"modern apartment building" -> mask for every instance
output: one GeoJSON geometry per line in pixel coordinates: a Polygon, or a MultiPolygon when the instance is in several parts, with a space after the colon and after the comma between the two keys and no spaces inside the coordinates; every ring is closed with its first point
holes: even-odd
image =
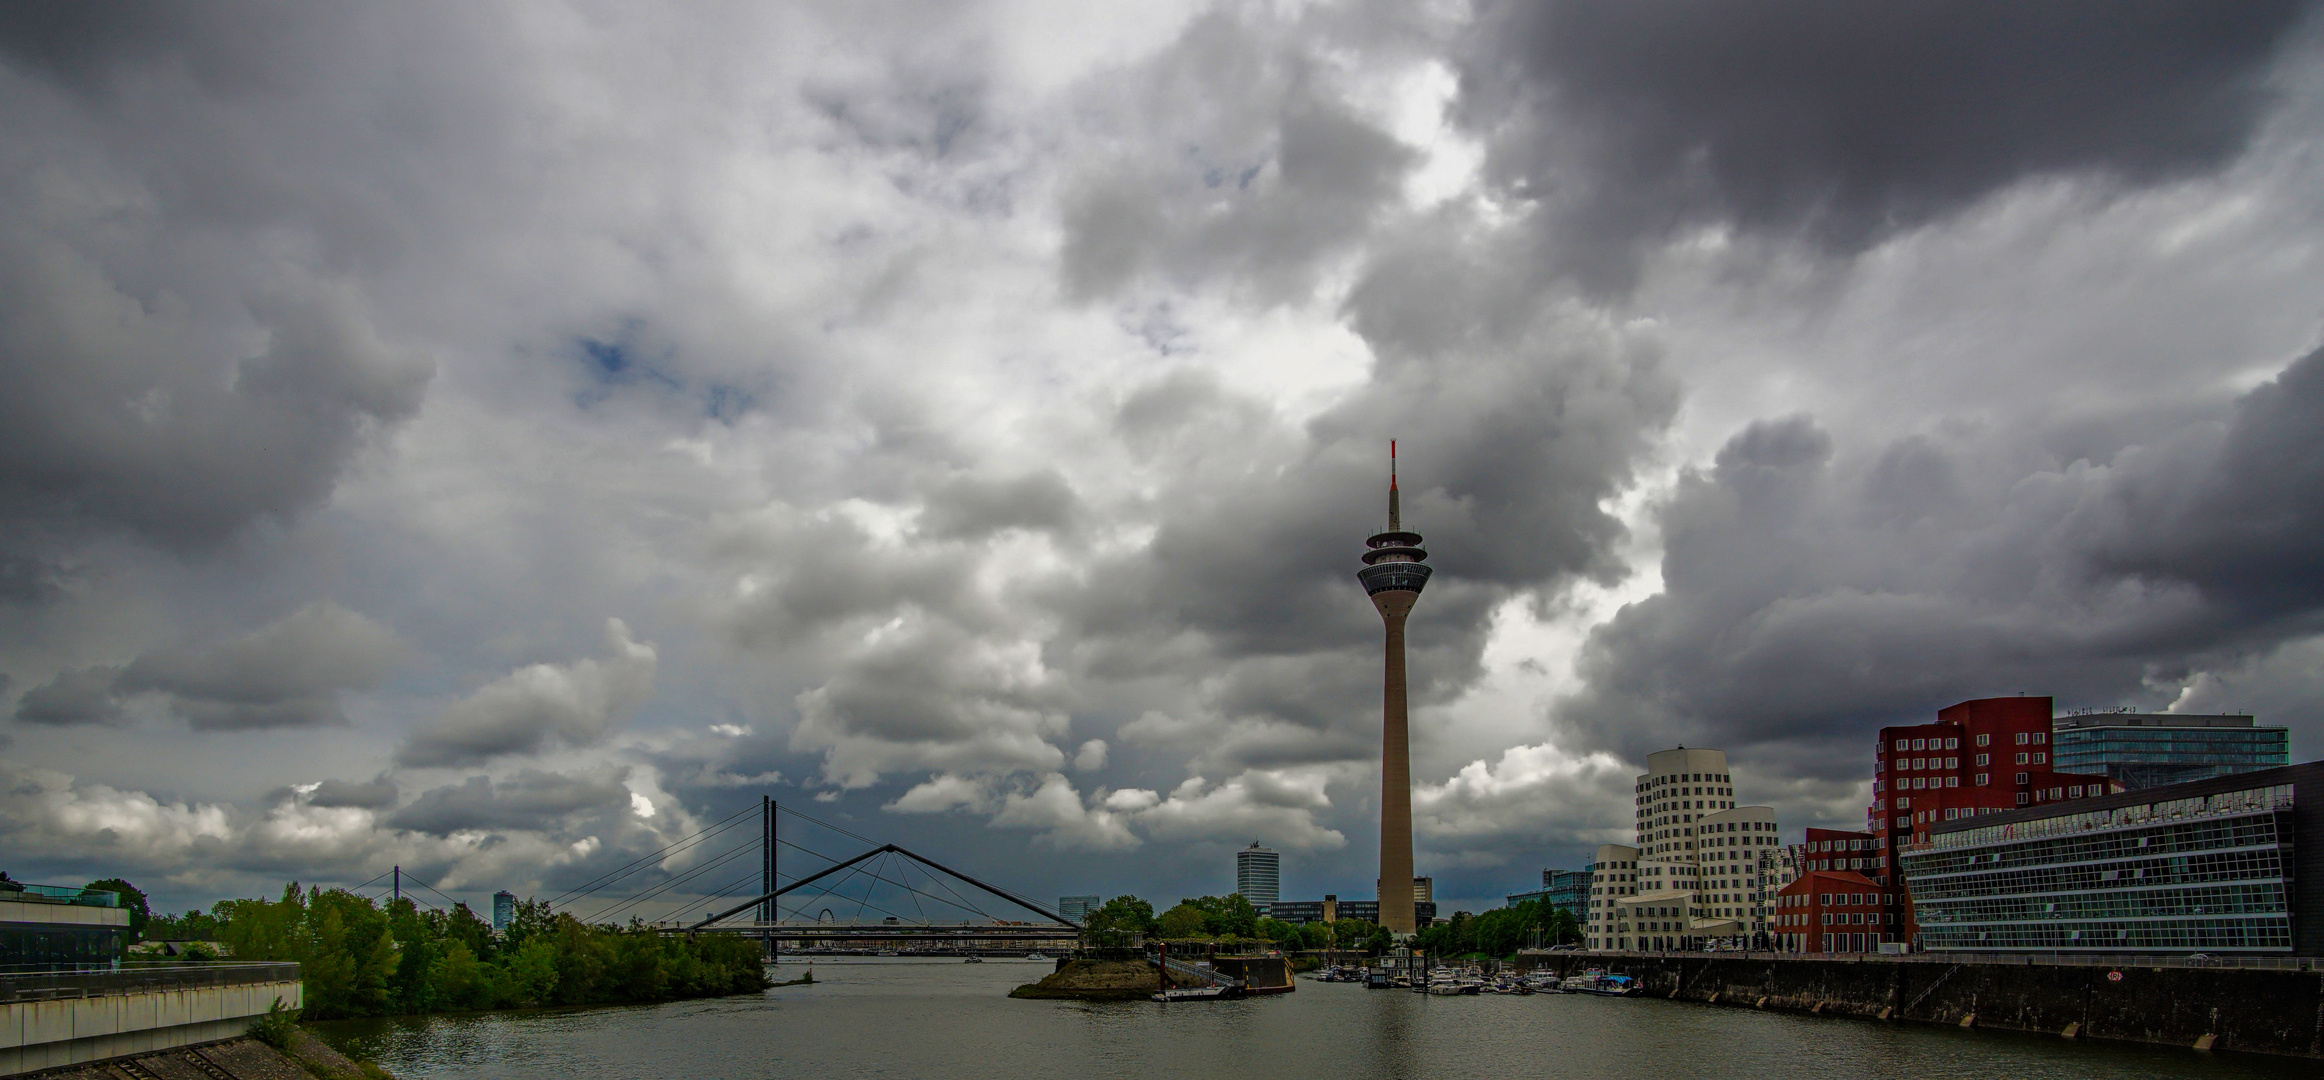
{"type": "Polygon", "coordinates": [[[1768,886],[1761,872],[1768,851],[1777,846],[1777,824],[1771,807],[1738,805],[1723,751],[1679,748],[1648,755],[1648,770],[1634,782],[1635,845],[1601,845],[1592,863],[1584,935],[1591,949],[1682,948],[1676,941],[1718,938],[1753,938],[1768,932],[1768,886]],[[1638,929],[1645,924],[1670,924],[1681,916],[1635,914],[1640,907],[1663,913],[1684,906],[1686,923],[1674,931],[1638,929]],[[1673,890],[1687,894],[1683,906],[1658,895],[1673,890]]]}
{"type": "MultiPolygon", "coordinates": [[[[2105,776],[2066,773],[2052,759],[2051,698],[2021,696],[1965,701],[1940,710],[1935,723],[1884,727],[1876,746],[1872,801],[1867,810],[1868,851],[1844,853],[1872,882],[1889,889],[1904,888],[1893,864],[1893,854],[1928,837],[1936,826],[2056,800],[2101,796],[2122,787],[2105,776]]],[[[1910,941],[1916,932],[1909,889],[1900,896],[1899,940],[1910,941]]],[[[1810,851],[1806,857],[1811,865],[1843,853],[1810,851]]]]}
{"type": "Polygon", "coordinates": [[[1880,837],[1871,832],[1808,828],[1802,843],[1783,852],[1798,869],[1777,884],[1772,880],[1778,948],[1802,952],[1873,952],[1881,942],[1909,941],[1909,908],[1900,886],[1893,885],[1880,837]],[[1877,908],[1883,917],[1874,920],[1864,916],[1877,908]]]}
{"type": "Polygon", "coordinates": [[[1078,924],[1085,924],[1089,914],[1099,909],[1102,905],[1102,899],[1097,895],[1063,896],[1058,900],[1058,914],[1078,924]]]}
{"type": "Polygon", "coordinates": [[[2324,761],[2033,807],[1942,824],[1902,853],[1902,868],[1915,896],[1923,946],[1932,950],[2136,951],[2324,955],[2324,761]]]}
{"type": "Polygon", "coordinates": [[[2251,715],[2143,714],[2123,712],[2092,712],[2057,717],[2053,720],[2052,751],[2056,768],[2078,774],[2107,776],[2131,791],[2290,765],[2289,732],[2284,726],[2258,726],[2251,715]]]}
{"type": "Polygon", "coordinates": [[[1280,856],[1278,852],[1263,848],[1254,840],[1248,847],[1236,852],[1236,892],[1263,912],[1280,898],[1280,856]]]}
{"type": "Polygon", "coordinates": [[[1895,941],[1902,920],[1895,890],[1881,887],[1859,872],[1848,870],[1809,870],[1777,892],[1774,904],[1777,945],[1786,951],[1810,954],[1860,953],[1878,952],[1881,943],[1895,941]]]}

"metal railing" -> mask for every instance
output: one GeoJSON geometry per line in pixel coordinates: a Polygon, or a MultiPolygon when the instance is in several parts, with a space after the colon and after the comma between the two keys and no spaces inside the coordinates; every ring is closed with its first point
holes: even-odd
{"type": "Polygon", "coordinates": [[[1237,979],[1219,972],[1214,969],[1198,967],[1170,957],[1165,956],[1160,959],[1163,966],[1174,973],[1204,980],[1216,985],[1230,987],[1239,987],[1244,985],[1243,980],[1237,979]]]}
{"type": "Polygon", "coordinates": [[[112,969],[42,972],[0,973],[0,1003],[64,999],[299,981],[299,964],[286,962],[228,964],[136,965],[112,969]]]}
{"type": "Polygon", "coordinates": [[[7,882],[0,884],[0,901],[7,901],[101,907],[120,907],[120,895],[106,890],[7,882]]]}

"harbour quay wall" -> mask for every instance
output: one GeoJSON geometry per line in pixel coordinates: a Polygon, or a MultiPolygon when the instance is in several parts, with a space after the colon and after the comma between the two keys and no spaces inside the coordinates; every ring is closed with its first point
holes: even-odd
{"type": "Polygon", "coordinates": [[[1548,969],[1565,976],[1596,967],[1633,976],[1647,995],[1727,1006],[1777,1009],[1873,1019],[1936,1023],[2089,1038],[2324,1058],[2324,961],[2307,970],[2141,965],[2133,958],[2114,965],[2044,963],[1988,957],[1947,963],[1940,953],[1903,958],[1834,959],[1706,954],[1528,953],[1517,959],[1522,970],[1548,969]]]}
{"type": "Polygon", "coordinates": [[[1224,975],[1243,980],[1252,992],[1287,992],[1295,989],[1289,959],[1282,957],[1233,957],[1221,956],[1212,959],[1215,970],[1224,975]]]}
{"type": "Polygon", "coordinates": [[[296,963],[125,968],[118,971],[10,974],[0,978],[0,1076],[85,1063],[240,1037],[277,1003],[291,1010],[302,1005],[302,985],[296,963]]]}

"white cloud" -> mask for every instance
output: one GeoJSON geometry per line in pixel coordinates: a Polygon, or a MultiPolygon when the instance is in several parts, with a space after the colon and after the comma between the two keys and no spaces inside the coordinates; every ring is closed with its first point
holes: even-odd
{"type": "Polygon", "coordinates": [[[473,764],[504,755],[533,753],[550,746],[585,747],[603,741],[617,725],[625,721],[652,690],[658,656],[652,645],[633,641],[626,623],[615,617],[606,621],[605,659],[587,659],[568,665],[534,664],[519,669],[451,705],[435,722],[417,731],[396,756],[403,765],[427,767],[473,764]]]}

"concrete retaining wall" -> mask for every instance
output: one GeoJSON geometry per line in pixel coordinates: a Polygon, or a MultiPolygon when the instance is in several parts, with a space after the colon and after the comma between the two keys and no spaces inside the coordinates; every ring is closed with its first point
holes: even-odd
{"type": "Polygon", "coordinates": [[[1212,959],[1216,970],[1225,975],[1245,981],[1252,992],[1289,992],[1296,989],[1291,972],[1289,959],[1281,957],[1216,957],[1212,959]]]}
{"type": "Polygon", "coordinates": [[[287,1009],[302,1005],[301,984],[295,978],[287,981],[255,982],[236,985],[177,988],[44,1000],[22,1000],[0,1003],[0,1076],[243,1036],[253,1018],[266,1013],[278,997],[287,1009]]]}
{"type": "Polygon", "coordinates": [[[2324,973],[2214,968],[2119,967],[1804,959],[1739,959],[1568,953],[1520,958],[1521,968],[1545,967],[1567,975],[1589,967],[1624,972],[1636,978],[1649,995],[1732,1006],[1782,1009],[1877,1019],[1951,1024],[2094,1038],[2324,1058],[2324,973]]]}

